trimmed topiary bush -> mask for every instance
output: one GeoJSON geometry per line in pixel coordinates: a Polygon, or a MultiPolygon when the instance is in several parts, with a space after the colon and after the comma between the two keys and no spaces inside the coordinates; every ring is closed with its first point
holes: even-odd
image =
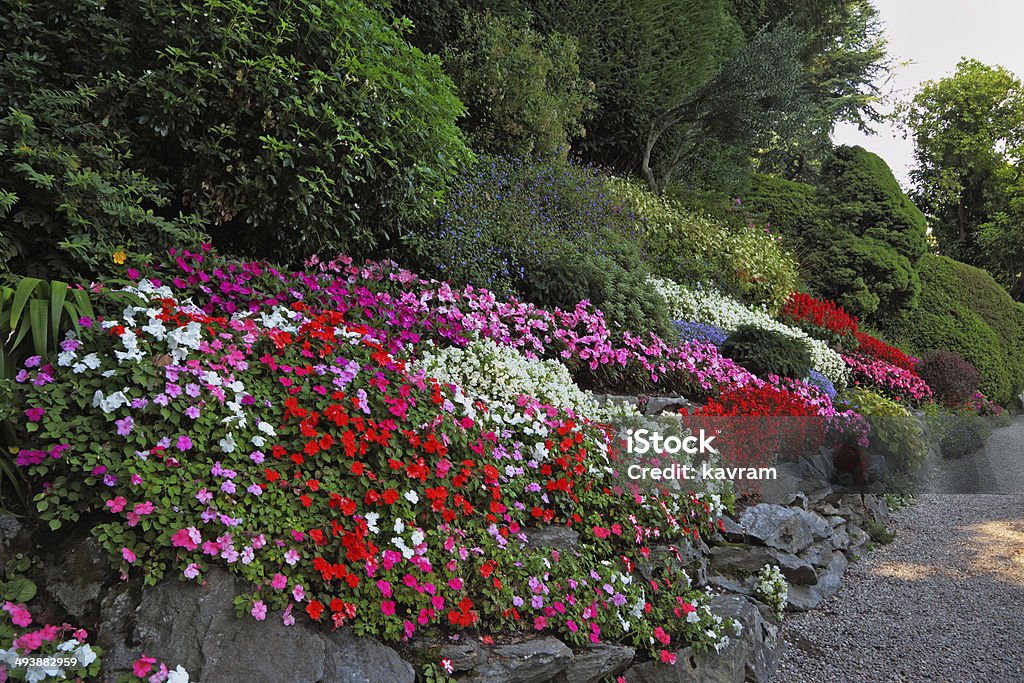
{"type": "Polygon", "coordinates": [[[901,347],[919,356],[930,350],[939,349],[955,351],[976,368],[980,376],[979,388],[988,397],[1000,404],[1008,404],[1024,388],[1024,305],[1016,302],[983,270],[940,256],[925,254],[919,265],[923,287],[920,307],[910,314],[896,319],[889,324],[888,335],[901,347]]]}
{"type": "Polygon", "coordinates": [[[812,359],[807,345],[801,340],[774,331],[751,326],[740,326],[725,341],[722,347],[723,354],[731,358],[751,372],[763,378],[773,374],[783,377],[801,379],[808,376],[812,366],[812,359]]]}
{"type": "Polygon", "coordinates": [[[977,370],[957,352],[943,350],[935,350],[925,354],[917,365],[916,370],[920,377],[925,380],[932,389],[935,396],[948,406],[961,405],[976,393],[980,377],[977,370]]]}

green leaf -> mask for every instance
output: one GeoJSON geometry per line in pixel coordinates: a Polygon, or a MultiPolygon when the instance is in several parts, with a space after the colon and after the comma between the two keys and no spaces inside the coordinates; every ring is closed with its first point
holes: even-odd
{"type": "Polygon", "coordinates": [[[0,585],[0,592],[4,599],[16,603],[25,603],[33,599],[37,592],[37,588],[34,582],[22,575],[0,585]]]}
{"type": "Polygon", "coordinates": [[[51,281],[50,286],[50,322],[52,331],[54,348],[59,344],[60,323],[63,313],[67,293],[69,288],[67,284],[59,281],[51,281]]]}
{"type": "Polygon", "coordinates": [[[26,304],[37,287],[43,281],[37,278],[27,277],[21,280],[18,284],[12,301],[11,312],[11,316],[9,324],[12,330],[17,327],[26,304]]]}
{"type": "Polygon", "coordinates": [[[48,302],[43,299],[34,299],[29,302],[29,317],[35,353],[39,355],[45,355],[49,346],[47,344],[49,319],[48,312],[48,302]]]}

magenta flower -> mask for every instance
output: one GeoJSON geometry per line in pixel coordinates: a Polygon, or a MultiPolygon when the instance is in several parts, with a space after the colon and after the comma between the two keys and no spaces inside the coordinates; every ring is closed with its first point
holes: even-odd
{"type": "Polygon", "coordinates": [[[135,562],[137,558],[133,551],[126,547],[122,547],[121,554],[123,559],[130,564],[135,562]]]}
{"type": "Polygon", "coordinates": [[[35,423],[40,421],[45,414],[45,409],[41,408],[28,408],[24,412],[29,421],[35,423]]]}
{"type": "Polygon", "coordinates": [[[257,600],[253,605],[251,612],[252,615],[257,621],[261,621],[265,620],[267,612],[267,605],[261,600],[257,600]]]}
{"type": "Polygon", "coordinates": [[[190,437],[186,435],[182,435],[178,437],[177,444],[178,450],[184,452],[189,450],[193,447],[193,443],[190,437]]]}

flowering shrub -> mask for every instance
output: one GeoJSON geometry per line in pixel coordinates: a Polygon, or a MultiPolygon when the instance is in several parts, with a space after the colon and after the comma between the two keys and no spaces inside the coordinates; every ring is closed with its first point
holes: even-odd
{"type": "Polygon", "coordinates": [[[809,373],[807,380],[808,384],[817,388],[825,394],[832,400],[836,399],[837,390],[830,380],[816,371],[812,369],[809,373]]]}
{"type": "Polygon", "coordinates": [[[728,336],[727,331],[710,324],[697,322],[677,321],[675,324],[679,332],[680,339],[706,342],[720,348],[728,336]]]}
{"type": "Polygon", "coordinates": [[[915,369],[917,360],[899,349],[863,332],[858,331],[854,333],[858,344],[857,349],[860,353],[888,363],[905,370],[913,374],[917,374],[915,369]]]}
{"type": "Polygon", "coordinates": [[[927,455],[929,446],[921,424],[907,408],[890,399],[864,388],[856,388],[844,395],[844,403],[859,414],[867,417],[871,427],[870,444],[875,452],[892,456],[898,469],[902,471],[911,471],[921,464],[927,455]]]}
{"type": "Polygon", "coordinates": [[[920,376],[932,389],[938,399],[948,406],[957,406],[967,401],[976,394],[980,378],[978,371],[957,352],[943,350],[935,350],[924,355],[916,368],[920,376]]]}
{"type": "Polygon", "coordinates": [[[778,618],[782,619],[788,599],[788,583],[777,565],[765,565],[757,574],[754,589],[754,595],[770,607],[778,618]]]}
{"type": "Polygon", "coordinates": [[[793,293],[779,315],[780,320],[791,324],[831,343],[846,347],[856,346],[857,319],[849,314],[831,300],[819,300],[805,293],[793,293]]]}
{"type": "MultiPolygon", "coordinates": [[[[655,388],[701,399],[724,388],[765,383],[708,344],[694,341],[672,344],[652,334],[641,336],[625,331],[613,335],[600,311],[583,301],[571,310],[548,310],[513,299],[503,301],[490,292],[469,287],[462,289],[424,279],[389,262],[356,265],[345,256],[329,262],[312,259],[307,271],[288,274],[261,262],[228,262],[207,251],[195,253],[176,253],[166,278],[179,297],[195,296],[207,313],[257,311],[270,323],[279,315],[267,313],[267,307],[301,305],[314,309],[334,310],[367,326],[367,334],[393,353],[405,357],[418,355],[427,340],[442,345],[466,346],[477,335],[517,349],[527,358],[555,358],[565,365],[581,388],[648,393],[655,388]]],[[[810,386],[794,387],[826,415],[835,414],[830,401],[810,386]]],[[[129,268],[128,275],[137,279],[139,272],[129,268]]]]}
{"type": "Polygon", "coordinates": [[[843,354],[842,359],[850,368],[853,385],[871,387],[888,396],[900,401],[919,402],[931,398],[932,392],[928,384],[912,372],[896,365],[858,353],[843,354]]]}
{"type": "Polygon", "coordinates": [[[695,321],[716,326],[730,333],[742,326],[751,326],[780,333],[795,339],[803,340],[809,347],[812,357],[813,368],[826,377],[839,389],[847,385],[848,372],[840,355],[828,347],[825,342],[811,337],[804,331],[787,325],[774,319],[765,309],[748,308],[738,301],[713,290],[692,290],[667,280],[651,278],[651,285],[661,293],[669,303],[670,313],[674,319],[695,321]]]}
{"type": "Polygon", "coordinates": [[[93,533],[126,574],[139,574],[150,584],[169,573],[197,582],[212,563],[222,564],[254,586],[235,603],[254,619],[280,618],[288,626],[301,617],[391,639],[406,639],[426,628],[551,631],[572,644],[625,639],[658,655],[674,646],[722,647],[729,622],[710,614],[704,594],[690,588],[686,574],[667,565],[649,582],[631,571],[652,546],[698,537],[722,511],[717,499],[696,493],[681,497],[630,492],[606,485],[604,467],[616,456],[605,429],[523,396],[515,403],[485,402],[408,369],[369,326],[350,322],[341,311],[315,311],[300,301],[241,308],[231,317],[214,316],[177,300],[171,288],[142,279],[134,292],[141,301],[101,321],[86,321],[80,337],[68,339],[54,364],[34,359],[18,377],[18,399],[26,417],[18,463],[45,485],[35,499],[40,515],[53,527],[98,514],[93,533]],[[529,543],[530,529],[554,523],[576,527],[584,541],[576,549],[557,551],[529,543]]]}
{"type": "Polygon", "coordinates": [[[474,340],[465,347],[447,347],[433,352],[423,351],[415,367],[441,382],[457,385],[470,394],[493,402],[514,403],[523,395],[537,399],[542,403],[570,410],[577,415],[592,418],[607,417],[607,409],[600,407],[590,393],[579,389],[566,368],[561,362],[551,359],[546,360],[528,359],[513,347],[499,345],[490,339],[474,340]]]}

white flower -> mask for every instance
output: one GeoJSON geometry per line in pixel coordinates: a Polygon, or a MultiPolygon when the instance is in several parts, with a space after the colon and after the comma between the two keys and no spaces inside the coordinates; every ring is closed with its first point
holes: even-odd
{"type": "Polygon", "coordinates": [[[123,391],[118,391],[106,397],[102,390],[97,390],[94,394],[92,403],[93,407],[99,407],[104,413],[108,414],[117,410],[121,407],[129,404],[129,401],[123,391]]]}
{"type": "Polygon", "coordinates": [[[425,538],[425,534],[421,529],[417,529],[412,532],[411,537],[412,542],[414,546],[418,546],[424,542],[425,538]]]}
{"type": "Polygon", "coordinates": [[[367,524],[369,531],[374,534],[378,534],[380,531],[379,527],[377,527],[377,523],[379,519],[379,513],[374,512],[370,512],[365,515],[365,520],[367,524]]]}
{"type": "Polygon", "coordinates": [[[219,445],[221,449],[224,453],[231,453],[236,449],[236,444],[234,440],[233,435],[229,432],[226,436],[219,440],[219,445]]]}
{"type": "Polygon", "coordinates": [[[418,495],[415,491],[411,490],[404,494],[404,498],[413,504],[417,504],[419,501],[418,495]]]}
{"type": "Polygon", "coordinates": [[[180,665],[178,665],[175,670],[169,672],[169,674],[166,683],[189,683],[189,675],[185,669],[180,665]]]}
{"type": "Polygon", "coordinates": [[[89,644],[82,644],[77,650],[75,654],[76,658],[81,666],[86,667],[90,666],[97,658],[97,654],[92,649],[89,644]]]}
{"type": "Polygon", "coordinates": [[[276,436],[276,432],[273,426],[269,423],[265,421],[258,421],[257,426],[258,430],[269,436],[276,436]]]}
{"type": "Polygon", "coordinates": [[[394,533],[399,534],[403,533],[405,526],[401,519],[396,519],[393,526],[394,533]]]}

